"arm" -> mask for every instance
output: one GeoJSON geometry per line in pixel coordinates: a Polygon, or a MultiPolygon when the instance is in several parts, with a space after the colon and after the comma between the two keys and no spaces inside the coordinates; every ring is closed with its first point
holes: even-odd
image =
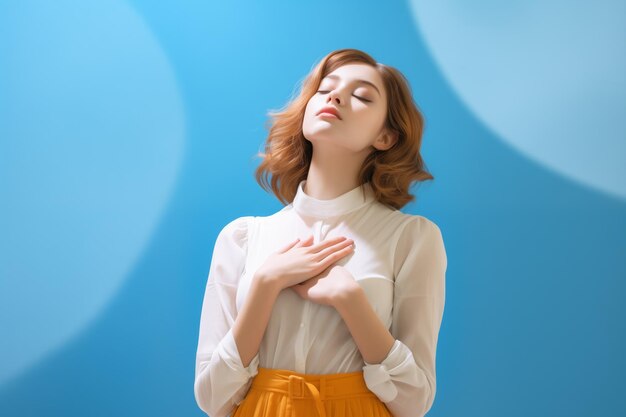
{"type": "Polygon", "coordinates": [[[407,417],[424,416],[432,407],[436,390],[436,372],[435,363],[438,335],[442,319],[445,300],[445,273],[447,266],[447,258],[440,229],[432,222],[420,216],[415,216],[402,232],[395,253],[394,271],[395,277],[393,315],[390,336],[362,293],[357,290],[346,294],[343,302],[339,302],[337,309],[344,319],[360,350],[365,361],[364,376],[368,388],[382,400],[395,417],[407,417]]]}
{"type": "Polygon", "coordinates": [[[242,217],[226,225],[217,237],[214,250],[202,308],[195,372],[194,393],[197,404],[206,413],[213,417],[225,417],[242,401],[249,389],[253,377],[257,374],[258,362],[258,349],[277,294],[273,286],[263,285],[256,277],[240,313],[236,312],[236,295],[239,279],[243,272],[247,250],[247,219],[242,217]]]}
{"type": "Polygon", "coordinates": [[[260,345],[270,319],[272,310],[279,293],[280,289],[264,277],[259,276],[255,276],[252,283],[248,294],[240,312],[235,321],[232,332],[243,364],[246,368],[257,355],[259,350],[260,345]]]}
{"type": "Polygon", "coordinates": [[[376,363],[382,362],[386,358],[394,343],[395,339],[378,316],[370,304],[364,291],[357,283],[353,288],[335,301],[333,305],[342,318],[349,330],[365,362],[376,363]]]}

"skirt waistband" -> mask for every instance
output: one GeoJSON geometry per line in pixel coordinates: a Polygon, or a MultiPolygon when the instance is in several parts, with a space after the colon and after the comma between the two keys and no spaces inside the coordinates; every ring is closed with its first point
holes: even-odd
{"type": "Polygon", "coordinates": [[[333,374],[305,374],[287,370],[258,367],[258,374],[254,377],[250,390],[258,390],[279,392],[288,395],[290,399],[311,399],[315,400],[320,417],[326,417],[322,400],[329,399],[350,398],[363,396],[376,397],[368,388],[363,377],[363,371],[333,374]]]}

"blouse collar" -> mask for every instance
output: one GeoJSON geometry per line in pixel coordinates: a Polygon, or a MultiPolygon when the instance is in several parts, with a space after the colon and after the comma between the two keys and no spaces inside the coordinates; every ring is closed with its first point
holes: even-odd
{"type": "Polygon", "coordinates": [[[319,218],[324,218],[342,215],[360,208],[370,203],[375,200],[375,195],[369,182],[363,183],[364,192],[361,191],[361,186],[358,186],[347,192],[335,198],[326,200],[322,200],[311,197],[304,192],[304,186],[307,180],[303,180],[299,183],[297,191],[292,204],[294,208],[298,213],[319,218]]]}

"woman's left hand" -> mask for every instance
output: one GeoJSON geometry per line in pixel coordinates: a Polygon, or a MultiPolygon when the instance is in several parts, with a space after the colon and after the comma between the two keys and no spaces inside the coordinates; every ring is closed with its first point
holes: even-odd
{"type": "Polygon", "coordinates": [[[294,291],[302,298],[320,304],[334,306],[337,301],[346,296],[359,287],[358,283],[347,269],[340,265],[332,265],[321,273],[299,284],[288,287],[294,291]]]}

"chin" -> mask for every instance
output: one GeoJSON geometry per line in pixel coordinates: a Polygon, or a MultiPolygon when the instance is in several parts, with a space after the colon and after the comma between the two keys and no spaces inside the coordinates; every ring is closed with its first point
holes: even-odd
{"type": "Polygon", "coordinates": [[[331,143],[336,144],[338,141],[333,137],[334,136],[326,133],[328,132],[323,132],[317,131],[313,133],[304,133],[305,138],[310,142],[313,143],[331,143]]]}

